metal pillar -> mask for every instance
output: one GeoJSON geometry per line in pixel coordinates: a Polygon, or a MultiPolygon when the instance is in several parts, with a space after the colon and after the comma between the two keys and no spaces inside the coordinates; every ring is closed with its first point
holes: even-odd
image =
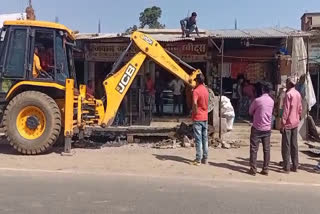
{"type": "Polygon", "coordinates": [[[222,75],[224,70],[223,67],[224,69],[223,63],[224,65],[224,39],[222,39],[221,42],[221,46],[220,50],[221,54],[221,62],[220,79],[220,90],[219,107],[219,138],[221,141],[222,137],[222,113],[221,109],[222,105],[222,95],[223,91],[222,86],[223,86],[222,75]]]}
{"type": "Polygon", "coordinates": [[[222,114],[221,110],[222,102],[222,94],[223,92],[222,88],[223,84],[222,79],[223,70],[224,58],[224,40],[222,37],[221,41],[221,45],[219,49],[218,45],[215,42],[210,36],[209,38],[210,42],[214,45],[221,55],[221,68],[219,76],[220,76],[220,91],[219,108],[219,137],[220,141],[222,138],[222,126],[221,128],[222,122],[222,114]]]}

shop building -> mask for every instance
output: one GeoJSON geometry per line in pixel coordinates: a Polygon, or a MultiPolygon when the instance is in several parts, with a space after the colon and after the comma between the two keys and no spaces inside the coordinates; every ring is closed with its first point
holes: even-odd
{"type": "MultiPolygon", "coordinates": [[[[292,44],[293,38],[299,38],[309,36],[309,34],[290,28],[265,28],[263,29],[239,30],[228,30],[200,31],[200,37],[181,38],[181,34],[180,29],[143,29],[142,31],[150,35],[155,39],[160,42],[163,47],[194,67],[202,70],[206,77],[206,82],[209,87],[213,89],[217,96],[220,92],[220,75],[222,78],[222,94],[232,99],[234,86],[239,76],[244,76],[247,81],[256,88],[259,82],[264,81],[268,82],[272,85],[275,92],[275,98],[277,92],[287,76],[291,74],[291,60],[292,44]],[[220,48],[223,42],[223,56],[220,48]]],[[[113,64],[120,55],[126,48],[130,40],[129,36],[122,36],[118,34],[78,34],[77,39],[78,45],[83,52],[77,54],[76,61],[77,68],[82,83],[92,82],[96,98],[105,95],[102,86],[102,82],[106,76],[111,70],[113,64]]],[[[136,121],[145,121],[148,115],[147,110],[144,110],[143,92],[144,90],[145,73],[150,73],[154,81],[157,81],[155,77],[156,70],[160,72],[160,78],[165,80],[165,82],[170,82],[174,77],[170,73],[165,71],[151,60],[147,60],[142,67],[129,92],[131,109],[131,117],[136,117],[136,121]]],[[[173,112],[170,112],[172,102],[170,92],[166,103],[168,116],[173,112]]],[[[136,49],[131,49],[124,60],[127,61],[138,51],[136,49]]],[[[188,99],[186,95],[185,100],[184,115],[188,115],[188,99]]],[[[133,118],[129,121],[134,122],[133,118]]]]}
{"type": "Polygon", "coordinates": [[[319,123],[320,115],[320,103],[319,105],[320,97],[320,60],[320,13],[305,13],[301,18],[301,29],[305,31],[308,31],[311,35],[306,42],[308,45],[308,51],[309,59],[308,57],[309,70],[311,77],[312,83],[314,87],[315,91],[316,99],[316,103],[311,110],[310,114],[312,115],[314,120],[318,123],[319,123]]]}
{"type": "MultiPolygon", "coordinates": [[[[102,86],[102,82],[111,70],[113,65],[129,44],[130,40],[130,36],[123,36],[115,34],[78,34],[77,39],[78,47],[83,51],[75,54],[78,74],[81,83],[90,83],[96,97],[100,98],[105,94],[102,86]]],[[[160,42],[164,48],[192,66],[206,72],[208,61],[207,52],[208,54],[208,40],[205,31],[200,31],[201,38],[181,38],[180,30],[144,30],[145,33],[149,34],[155,39],[160,42]]],[[[170,73],[164,70],[162,67],[147,59],[141,68],[131,87],[126,99],[129,101],[126,106],[126,112],[129,112],[127,120],[131,124],[143,124],[149,122],[153,111],[150,107],[145,96],[145,74],[149,72],[154,82],[156,79],[156,72],[159,72],[159,77],[166,83],[170,83],[175,77],[170,73]]],[[[173,97],[172,90],[167,86],[163,96],[164,110],[164,115],[169,116],[173,115],[173,97]]],[[[183,93],[183,112],[179,113],[177,110],[175,116],[184,116],[189,114],[191,107],[191,103],[190,96],[186,96],[187,92],[183,93]]],[[[128,61],[139,51],[135,47],[129,50],[123,61],[123,64],[128,61]]]]}
{"type": "Polygon", "coordinates": [[[222,71],[221,75],[222,79],[222,93],[226,96],[233,100],[233,105],[239,117],[248,119],[248,109],[251,101],[261,93],[260,82],[268,82],[272,87],[274,91],[274,97],[277,97],[278,92],[288,75],[291,75],[292,49],[293,39],[306,37],[308,34],[296,30],[291,28],[265,28],[263,29],[239,30],[220,30],[212,31],[209,36],[212,41],[217,47],[221,47],[222,40],[224,44],[224,50],[223,57],[218,48],[214,48],[210,57],[211,61],[209,81],[212,83],[211,87],[216,91],[220,91],[220,72],[222,71]],[[243,88],[241,89],[243,99],[239,99],[238,89],[240,85],[243,88]],[[244,82],[239,85],[239,79],[244,82]]]}

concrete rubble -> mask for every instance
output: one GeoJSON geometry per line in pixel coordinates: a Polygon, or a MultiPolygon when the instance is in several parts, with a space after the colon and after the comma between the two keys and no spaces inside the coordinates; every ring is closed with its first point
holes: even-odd
{"type": "Polygon", "coordinates": [[[232,149],[239,148],[240,148],[241,141],[231,140],[233,141],[226,140],[222,140],[218,138],[211,138],[213,139],[209,139],[209,145],[211,145],[211,147],[216,148],[229,149],[234,148],[232,149]]]}
{"type": "Polygon", "coordinates": [[[105,135],[94,135],[89,138],[81,140],[76,140],[73,145],[74,148],[83,148],[96,149],[100,149],[106,147],[120,147],[128,144],[126,138],[126,136],[122,135],[117,136],[112,134],[109,134],[105,135]]]}
{"type": "MultiPolygon", "coordinates": [[[[188,124],[183,122],[176,128],[176,132],[172,135],[171,133],[166,136],[151,137],[147,136],[138,136],[134,138],[133,143],[137,143],[139,146],[158,149],[173,149],[181,147],[186,148],[190,148],[195,147],[195,140],[193,136],[193,131],[192,124],[188,124]]],[[[98,149],[106,147],[119,147],[128,144],[127,136],[123,134],[121,135],[117,135],[114,133],[110,133],[106,134],[93,135],[87,139],[75,142],[73,146],[76,148],[85,148],[98,149]]],[[[209,146],[217,149],[221,148],[223,149],[240,148],[241,142],[225,140],[221,140],[215,136],[214,126],[208,125],[209,146]]]]}
{"type": "Polygon", "coordinates": [[[177,140],[175,139],[166,139],[164,140],[163,140],[159,142],[155,143],[155,145],[151,148],[164,149],[174,149],[178,147],[179,147],[177,143],[177,140]]]}
{"type": "MultiPolygon", "coordinates": [[[[159,149],[173,149],[182,147],[183,148],[191,148],[195,147],[195,140],[193,136],[193,131],[192,124],[188,124],[183,122],[176,127],[176,131],[168,133],[164,136],[147,136],[138,136],[133,139],[133,143],[137,144],[142,147],[152,148],[159,149]]],[[[85,137],[84,139],[80,140],[75,137],[74,142],[72,145],[73,148],[100,149],[107,147],[120,147],[129,144],[127,137],[125,133],[108,132],[104,133],[98,132],[89,137],[85,137]]],[[[221,148],[223,149],[240,148],[241,141],[229,140],[221,140],[215,136],[216,134],[213,126],[209,125],[208,128],[208,134],[209,138],[208,140],[209,146],[217,149],[221,148]]],[[[65,145],[60,144],[55,146],[61,148],[65,145]]]]}
{"type": "MultiPolygon", "coordinates": [[[[215,138],[214,135],[215,134],[213,126],[209,125],[208,128],[208,138],[209,136],[208,142],[210,147],[217,148],[229,149],[234,148],[240,148],[241,141],[236,141],[220,140],[219,138],[215,138]]],[[[188,125],[185,123],[181,123],[180,127],[178,128],[176,137],[181,141],[181,146],[187,148],[194,147],[195,145],[194,139],[193,135],[192,124],[188,125]]]]}

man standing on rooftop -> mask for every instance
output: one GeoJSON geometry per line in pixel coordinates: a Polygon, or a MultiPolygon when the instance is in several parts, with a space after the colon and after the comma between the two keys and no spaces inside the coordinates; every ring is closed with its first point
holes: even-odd
{"type": "Polygon", "coordinates": [[[182,31],[182,37],[187,36],[185,37],[190,37],[190,34],[194,31],[196,31],[197,36],[201,36],[199,35],[199,31],[196,23],[197,13],[195,12],[193,12],[191,16],[192,17],[186,17],[186,18],[181,20],[180,22],[182,31]]]}

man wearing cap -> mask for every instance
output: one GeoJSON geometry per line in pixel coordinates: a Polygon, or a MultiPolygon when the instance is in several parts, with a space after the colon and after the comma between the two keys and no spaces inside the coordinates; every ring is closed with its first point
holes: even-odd
{"type": "Polygon", "coordinates": [[[268,175],[268,170],[270,159],[270,143],[272,118],[272,114],[274,106],[274,100],[270,96],[271,87],[267,84],[262,84],[262,95],[254,100],[250,106],[249,110],[249,114],[253,117],[253,125],[251,129],[250,142],[250,167],[249,174],[255,176],[257,171],[257,154],[259,147],[260,140],[262,142],[263,148],[263,154],[264,159],[263,168],[261,172],[262,175],[268,175]]]}
{"type": "Polygon", "coordinates": [[[193,128],[193,132],[195,140],[196,146],[196,158],[193,162],[194,165],[198,166],[202,163],[206,165],[208,156],[208,108],[209,94],[208,90],[204,84],[204,78],[203,74],[198,74],[195,79],[196,83],[196,87],[193,91],[193,103],[192,112],[193,128]]]}
{"type": "Polygon", "coordinates": [[[181,20],[180,22],[182,31],[182,36],[183,38],[186,34],[186,37],[190,37],[190,34],[195,30],[197,34],[198,37],[199,35],[200,37],[198,28],[196,24],[197,13],[195,12],[193,12],[191,16],[192,17],[186,17],[186,18],[181,20]]]}
{"type": "Polygon", "coordinates": [[[282,145],[283,170],[286,174],[290,172],[290,158],[291,156],[292,166],[291,170],[296,173],[298,168],[299,163],[298,154],[298,141],[297,143],[298,128],[300,121],[302,110],[301,96],[299,92],[295,88],[296,81],[295,78],[288,78],[286,82],[286,86],[287,90],[284,100],[283,107],[283,113],[281,121],[282,145]]]}

